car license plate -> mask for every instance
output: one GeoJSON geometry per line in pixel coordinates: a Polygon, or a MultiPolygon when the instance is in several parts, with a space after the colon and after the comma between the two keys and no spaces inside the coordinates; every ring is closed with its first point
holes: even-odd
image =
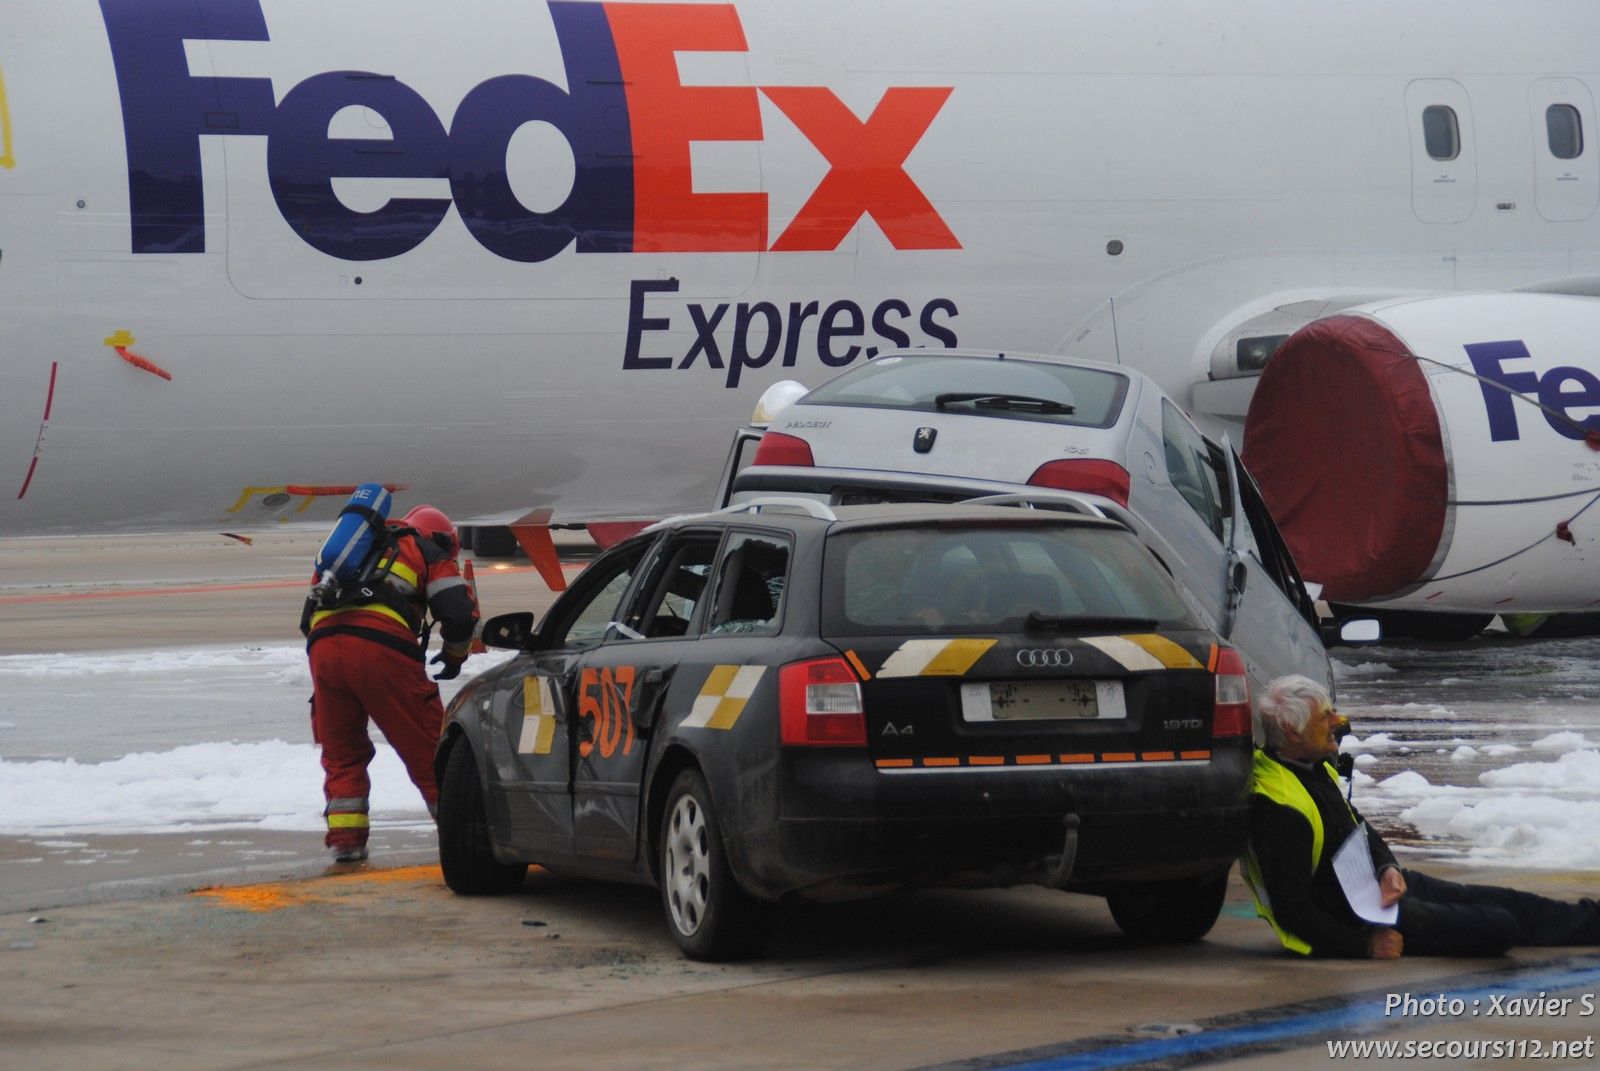
{"type": "Polygon", "coordinates": [[[1016,681],[961,684],[963,719],[969,722],[1011,722],[1049,720],[1121,719],[1127,717],[1122,682],[1118,681],[1016,681]]]}

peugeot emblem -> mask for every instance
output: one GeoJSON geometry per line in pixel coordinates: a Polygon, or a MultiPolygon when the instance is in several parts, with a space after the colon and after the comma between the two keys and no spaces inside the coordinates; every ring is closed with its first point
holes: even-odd
{"type": "Polygon", "coordinates": [[[917,428],[914,438],[914,452],[925,454],[931,451],[937,434],[937,429],[925,426],[917,428]]]}

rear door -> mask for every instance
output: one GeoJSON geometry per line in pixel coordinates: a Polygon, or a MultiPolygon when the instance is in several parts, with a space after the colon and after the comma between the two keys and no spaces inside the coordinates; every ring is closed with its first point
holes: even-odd
{"type": "Polygon", "coordinates": [[[1209,760],[1214,687],[1207,666],[1211,640],[1145,550],[1128,533],[1108,528],[1055,529],[1009,527],[881,531],[830,541],[825,621],[828,639],[867,675],[863,687],[871,754],[879,769],[1045,766],[1209,760]]]}
{"type": "Polygon", "coordinates": [[[671,534],[651,554],[617,624],[602,642],[579,655],[570,683],[574,718],[574,836],[578,854],[617,860],[633,860],[636,855],[641,786],[649,742],[659,701],[686,663],[694,663],[703,616],[702,605],[722,535],[719,529],[692,529],[671,534]]]}

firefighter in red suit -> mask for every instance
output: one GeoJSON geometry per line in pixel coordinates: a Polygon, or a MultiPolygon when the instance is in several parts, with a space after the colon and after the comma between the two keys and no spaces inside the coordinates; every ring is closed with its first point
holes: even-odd
{"type": "Polygon", "coordinates": [[[337,863],[365,860],[368,837],[368,765],[375,752],[366,728],[370,717],[396,751],[433,814],[438,793],[432,764],[444,716],[438,686],[426,675],[424,620],[429,611],[440,627],[445,646],[433,662],[444,666],[435,679],[453,679],[468,655],[478,613],[473,593],[458,571],[459,534],[446,514],[430,506],[417,506],[402,519],[379,571],[383,578],[343,597],[335,609],[318,609],[315,597],[308,598],[300,626],[306,635],[313,685],[312,716],[314,737],[321,747],[327,822],[325,842],[337,863]]]}

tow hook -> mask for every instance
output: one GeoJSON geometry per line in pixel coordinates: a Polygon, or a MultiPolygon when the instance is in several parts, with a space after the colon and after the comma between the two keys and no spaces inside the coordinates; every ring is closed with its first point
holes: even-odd
{"type": "Polygon", "coordinates": [[[1058,889],[1065,889],[1072,873],[1078,848],[1080,819],[1076,814],[1067,814],[1063,820],[1064,829],[1062,850],[1058,858],[1046,857],[1043,885],[1058,889]]]}

